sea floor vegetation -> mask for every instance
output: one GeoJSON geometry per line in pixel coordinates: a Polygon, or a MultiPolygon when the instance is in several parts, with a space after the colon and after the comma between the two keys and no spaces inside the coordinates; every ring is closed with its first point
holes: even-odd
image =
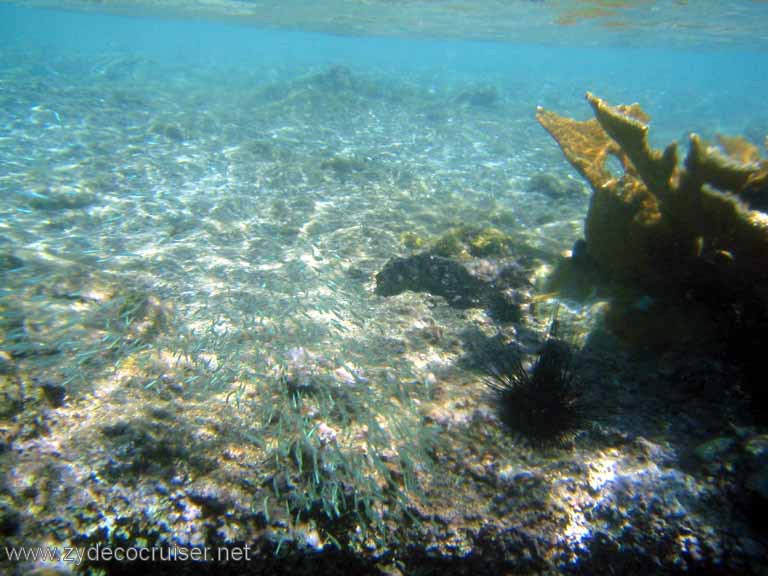
{"type": "MultiPolygon", "coordinates": [[[[9,52],[2,55],[0,125],[0,422],[0,535],[5,546],[253,547],[253,562],[237,564],[241,573],[553,573],[600,574],[611,564],[622,574],[691,572],[756,573],[765,569],[765,526],[748,512],[766,504],[766,438],[740,385],[741,369],[728,356],[673,348],[651,355],[628,348],[605,325],[608,304],[595,297],[579,303],[545,292],[545,279],[563,252],[582,236],[589,195],[533,118],[534,107],[492,84],[427,87],[419,80],[338,66],[257,74],[168,69],[140,58],[108,53],[86,63],[74,54],[41,63],[42,55],[9,52]],[[543,447],[511,434],[489,396],[484,374],[490,359],[513,347],[528,362],[542,349],[554,310],[581,343],[567,370],[579,376],[581,400],[601,412],[596,421],[569,428],[567,440],[543,447]],[[524,277],[514,315],[494,314],[494,304],[456,306],[434,288],[377,294],[376,276],[391,259],[420,258],[435,247],[486,290],[505,290],[524,277]]],[[[127,567],[89,560],[78,571],[118,573],[127,567]]],[[[21,575],[50,564],[19,558],[7,566],[21,575]]],[[[205,568],[219,574],[233,567],[222,562],[205,568]]]]}

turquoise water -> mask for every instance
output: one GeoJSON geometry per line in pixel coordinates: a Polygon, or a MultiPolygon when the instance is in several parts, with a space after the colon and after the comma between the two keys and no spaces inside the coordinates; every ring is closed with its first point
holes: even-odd
{"type": "MultiPolygon", "coordinates": [[[[629,351],[603,325],[607,299],[596,290],[580,303],[551,293],[544,280],[583,233],[591,191],[535,119],[537,105],[584,121],[592,117],[587,90],[614,104],[639,102],[651,118],[650,142],[659,148],[676,139],[684,150],[689,133],[742,135],[761,148],[768,131],[768,4],[761,2],[332,2],[126,3],[28,3],[0,3],[0,470],[0,546],[233,547],[252,542],[260,551],[252,570],[291,570],[296,556],[317,554],[332,574],[335,548],[345,553],[339,573],[414,573],[434,571],[598,573],[601,536],[616,545],[618,562],[630,527],[643,526],[637,574],[653,566],[742,572],[761,563],[740,495],[758,492],[765,433],[745,407],[739,361],[725,353],[629,351]],[[550,450],[508,433],[488,391],[486,357],[513,345],[524,356],[523,381],[548,333],[555,310],[579,347],[574,369],[601,415],[550,450]],[[381,295],[376,277],[393,258],[417,256],[426,249],[453,257],[462,267],[439,269],[471,283],[506,270],[518,281],[501,316],[485,283],[467,307],[450,301],[457,287],[381,295]]],[[[656,295],[628,293],[639,312],[655,311],[656,295]]],[[[13,559],[11,569],[20,575],[47,562],[13,559]]]]}
{"type": "MultiPolygon", "coordinates": [[[[6,66],[11,65],[17,51],[34,51],[53,68],[61,58],[80,58],[84,66],[123,54],[151,59],[159,65],[219,73],[233,82],[241,74],[255,74],[259,78],[295,74],[325,65],[340,64],[367,71],[412,78],[433,89],[448,88],[462,82],[487,82],[502,88],[506,99],[531,106],[558,107],[564,113],[587,113],[579,97],[588,89],[612,102],[641,101],[662,130],[731,131],[742,133],[747,126],[766,122],[763,101],[767,77],[763,41],[739,30],[739,25],[752,26],[768,18],[760,4],[751,2],[753,11],[727,20],[715,9],[711,16],[712,25],[729,23],[736,31],[728,44],[713,44],[714,34],[698,45],[695,38],[680,46],[664,49],[665,36],[658,31],[628,30],[622,34],[607,29],[573,31],[551,23],[546,37],[537,42],[449,41],[429,38],[404,38],[372,36],[333,36],[291,29],[280,30],[211,21],[144,18],[138,8],[129,17],[70,12],[33,11],[3,5],[0,26],[6,66]],[[557,45],[558,35],[577,36],[564,45],[557,45]]],[[[685,35],[685,22],[682,29],[669,36],[685,35]]]]}

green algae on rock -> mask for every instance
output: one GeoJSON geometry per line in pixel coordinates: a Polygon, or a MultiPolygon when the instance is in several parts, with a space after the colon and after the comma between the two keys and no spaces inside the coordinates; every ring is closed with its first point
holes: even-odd
{"type": "Polygon", "coordinates": [[[497,228],[488,226],[461,225],[450,229],[433,242],[431,251],[438,255],[448,257],[456,256],[469,257],[499,257],[509,255],[510,249],[514,243],[514,239],[497,228]]]}

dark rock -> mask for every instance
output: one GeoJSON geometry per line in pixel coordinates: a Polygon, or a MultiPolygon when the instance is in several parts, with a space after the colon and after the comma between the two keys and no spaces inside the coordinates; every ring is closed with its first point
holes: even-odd
{"type": "Polygon", "coordinates": [[[768,435],[763,434],[753,438],[746,444],[747,466],[749,473],[747,481],[747,487],[760,497],[764,502],[768,502],[768,435]]]}
{"type": "Polygon", "coordinates": [[[214,488],[210,486],[204,486],[195,488],[187,492],[189,500],[198,505],[203,509],[204,516],[220,516],[224,515],[231,504],[227,499],[225,495],[220,493],[214,488]]]}
{"type": "Polygon", "coordinates": [[[55,382],[47,381],[39,384],[45,398],[52,407],[60,407],[64,404],[66,393],[66,389],[62,384],[55,382]]]}
{"type": "Polygon", "coordinates": [[[500,289],[518,288],[522,286],[526,286],[530,283],[529,272],[517,262],[512,262],[504,265],[498,272],[493,282],[496,287],[500,289]]]}
{"type": "Polygon", "coordinates": [[[376,276],[376,293],[383,296],[393,296],[409,290],[416,292],[424,292],[444,297],[452,307],[463,308],[482,307],[485,301],[488,284],[475,277],[461,264],[450,259],[428,253],[422,253],[410,257],[391,259],[376,276]]]}
{"type": "Polygon", "coordinates": [[[735,442],[734,438],[719,436],[703,443],[696,447],[694,451],[695,455],[705,467],[711,470],[717,470],[724,460],[726,455],[734,449],[735,442]]]}
{"type": "Polygon", "coordinates": [[[519,289],[529,285],[528,276],[520,265],[514,262],[500,268],[493,267],[489,273],[488,266],[466,266],[449,258],[426,252],[405,258],[392,258],[376,276],[376,293],[383,296],[393,296],[406,291],[423,292],[444,297],[450,306],[461,309],[475,307],[487,308],[493,317],[502,322],[520,320],[520,306],[525,299],[525,293],[519,289]]]}
{"type": "Polygon", "coordinates": [[[488,309],[492,317],[500,322],[518,322],[521,317],[521,308],[528,297],[527,291],[523,291],[520,287],[526,287],[530,285],[529,273],[518,262],[512,262],[501,268],[491,283],[491,289],[488,296],[488,309]]]}
{"type": "Polygon", "coordinates": [[[20,513],[7,504],[0,504],[0,535],[7,537],[17,533],[21,524],[21,517],[20,513]]]}
{"type": "Polygon", "coordinates": [[[511,290],[502,290],[504,291],[492,292],[489,294],[488,305],[489,312],[494,319],[500,322],[518,322],[521,318],[520,305],[524,299],[521,293],[511,290]]]}

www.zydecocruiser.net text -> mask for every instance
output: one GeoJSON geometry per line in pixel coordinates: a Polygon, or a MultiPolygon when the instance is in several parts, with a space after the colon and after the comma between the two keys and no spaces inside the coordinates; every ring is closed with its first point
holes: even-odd
{"type": "Polygon", "coordinates": [[[4,560],[15,562],[62,562],[77,565],[87,562],[95,563],[116,561],[169,562],[190,561],[209,562],[250,561],[252,551],[249,545],[238,547],[186,547],[180,546],[158,547],[114,547],[97,545],[87,547],[3,547],[4,560]]]}

